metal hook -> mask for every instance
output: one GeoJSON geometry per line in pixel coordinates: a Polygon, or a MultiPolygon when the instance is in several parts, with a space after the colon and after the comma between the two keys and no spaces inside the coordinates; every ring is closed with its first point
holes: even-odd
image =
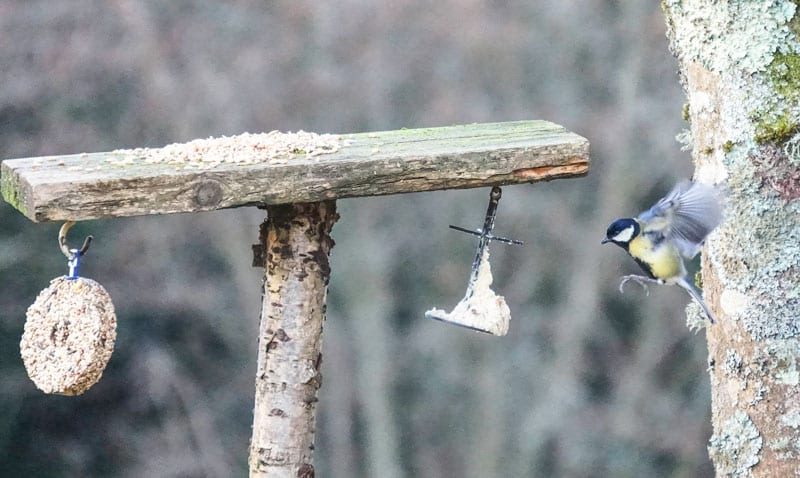
{"type": "Polygon", "coordinates": [[[59,246],[62,252],[68,259],[72,259],[75,254],[82,256],[86,253],[94,237],[90,235],[86,237],[83,244],[80,249],[70,249],[67,244],[66,240],[68,231],[75,223],[74,221],[66,221],[61,227],[59,231],[58,238],[59,246]]]}
{"type": "Polygon", "coordinates": [[[89,247],[93,238],[94,237],[90,235],[86,237],[83,244],[80,249],[69,248],[66,241],[66,237],[69,230],[75,223],[74,221],[68,221],[60,228],[58,236],[59,246],[63,254],[67,257],[69,270],[68,279],[76,279],[78,276],[78,271],[80,264],[80,258],[85,254],[89,247]]]}
{"type": "Polygon", "coordinates": [[[471,273],[470,279],[468,283],[467,296],[471,294],[472,288],[477,278],[480,264],[483,258],[484,252],[490,241],[497,241],[515,245],[523,245],[522,241],[495,236],[491,234],[493,228],[499,201],[502,196],[502,189],[496,186],[492,188],[489,197],[489,203],[486,213],[483,228],[479,230],[471,230],[451,225],[449,227],[456,230],[474,235],[480,238],[479,243],[473,263],[471,273]]]}
{"type": "Polygon", "coordinates": [[[490,201],[487,210],[483,229],[479,229],[473,230],[453,225],[449,225],[450,228],[462,232],[474,235],[489,241],[497,241],[509,244],[518,245],[525,245],[522,241],[492,235],[491,231],[493,227],[499,201],[502,196],[502,191],[500,187],[494,186],[490,193],[490,201]]]}

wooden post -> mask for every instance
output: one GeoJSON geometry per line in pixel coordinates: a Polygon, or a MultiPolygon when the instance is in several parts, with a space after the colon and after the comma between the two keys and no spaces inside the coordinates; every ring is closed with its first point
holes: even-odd
{"type": "Polygon", "coordinates": [[[320,386],[321,336],[327,286],[330,275],[329,254],[333,244],[329,234],[337,218],[334,200],[341,198],[526,183],[586,175],[589,168],[588,140],[547,121],[519,121],[339,135],[332,142],[326,137],[323,154],[313,154],[303,146],[285,147],[287,155],[263,157],[265,144],[254,141],[252,135],[224,139],[224,148],[210,140],[150,149],[6,160],[0,164],[0,191],[4,199],[34,222],[73,220],[203,211],[254,205],[267,208],[268,217],[261,228],[260,243],[254,247],[256,265],[265,267],[263,304],[260,327],[253,430],[249,456],[250,476],[312,477],[314,473],[312,458],[317,392],[320,386]]]}
{"type": "Polygon", "coordinates": [[[330,275],[329,256],[333,243],[329,233],[338,217],[334,201],[285,205],[267,207],[268,217],[261,226],[260,244],[254,248],[265,269],[262,313],[260,321],[253,429],[249,457],[250,477],[314,477],[314,469],[312,460],[317,392],[321,383],[321,345],[327,287],[330,275]]]}

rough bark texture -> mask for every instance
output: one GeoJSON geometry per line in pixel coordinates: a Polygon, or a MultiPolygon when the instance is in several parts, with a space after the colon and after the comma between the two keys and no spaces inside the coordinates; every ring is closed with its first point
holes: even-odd
{"type": "Polygon", "coordinates": [[[249,458],[250,476],[289,477],[314,477],[312,454],[314,446],[315,412],[318,390],[321,383],[321,344],[327,286],[330,275],[329,256],[333,243],[329,233],[338,217],[334,201],[268,207],[268,217],[261,227],[260,243],[263,253],[265,272],[263,301],[259,338],[253,429],[249,458]]]}
{"type": "MultiPolygon", "coordinates": [[[[33,221],[80,220],[126,216],[205,211],[242,206],[312,202],[343,198],[533,182],[586,175],[589,167],[589,144],[586,139],[555,124],[544,121],[518,121],[340,135],[341,148],[333,153],[307,158],[300,154],[281,163],[229,164],[222,158],[203,157],[204,162],[217,165],[205,169],[158,162],[151,163],[116,152],[7,160],[1,164],[0,189],[4,199],[33,221]]],[[[155,157],[171,148],[150,150],[155,157]]]]}
{"type": "Polygon", "coordinates": [[[721,185],[727,193],[726,222],[709,239],[703,255],[704,296],[718,318],[718,325],[708,326],[709,367],[712,389],[712,416],[714,431],[708,448],[718,476],[788,477],[800,475],[800,276],[800,155],[798,129],[800,122],[800,66],[797,5],[789,1],[754,2],[750,1],[676,0],[663,2],[673,52],[678,59],[688,98],[688,118],[691,122],[690,139],[699,179],[721,185]]]}

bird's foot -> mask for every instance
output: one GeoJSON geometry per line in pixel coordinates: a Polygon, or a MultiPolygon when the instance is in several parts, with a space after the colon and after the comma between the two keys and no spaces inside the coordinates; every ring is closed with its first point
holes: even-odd
{"type": "Polygon", "coordinates": [[[647,283],[652,283],[661,284],[663,283],[659,280],[644,276],[638,275],[625,275],[622,279],[619,285],[619,289],[620,293],[624,293],[624,287],[627,282],[633,281],[640,285],[645,291],[647,296],[649,296],[649,289],[647,283]]]}

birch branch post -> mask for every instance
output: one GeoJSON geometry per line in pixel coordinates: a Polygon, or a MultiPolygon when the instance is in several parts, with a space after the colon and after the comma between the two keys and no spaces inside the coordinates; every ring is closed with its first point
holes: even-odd
{"type": "Polygon", "coordinates": [[[250,476],[314,477],[313,454],[317,392],[321,383],[321,346],[327,288],[330,275],[331,230],[337,218],[335,199],[343,198],[525,183],[586,175],[589,167],[589,141],[546,120],[509,122],[338,135],[339,147],[314,158],[301,148],[292,149],[289,159],[232,163],[211,153],[200,154],[194,141],[183,145],[193,158],[189,163],[162,160],[180,144],[163,148],[5,160],[0,166],[0,190],[4,199],[34,222],[80,220],[155,214],[205,211],[244,206],[257,206],[267,209],[267,218],[260,228],[259,243],[253,246],[254,265],[265,268],[260,325],[253,428],[249,460],[250,476]]]}
{"type": "Polygon", "coordinates": [[[267,220],[261,225],[260,248],[267,253],[261,255],[265,272],[260,326],[253,427],[249,463],[251,476],[277,476],[310,477],[314,475],[312,459],[317,393],[321,383],[321,345],[327,287],[330,275],[329,256],[333,243],[329,233],[338,217],[334,201],[327,202],[269,206],[267,220]]]}

